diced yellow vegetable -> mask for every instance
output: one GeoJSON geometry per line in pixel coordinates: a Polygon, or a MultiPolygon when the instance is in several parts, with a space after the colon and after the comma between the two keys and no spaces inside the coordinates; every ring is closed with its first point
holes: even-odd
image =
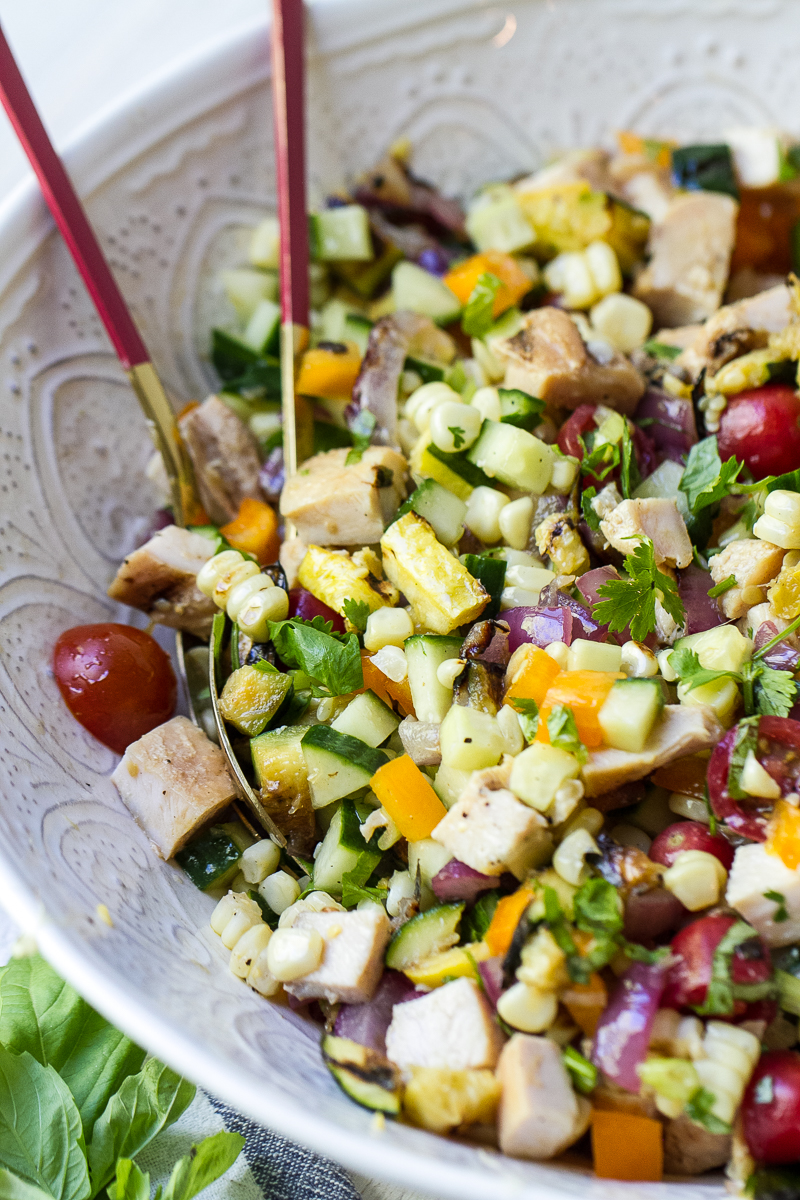
{"type": "Polygon", "coordinates": [[[468,482],[444,463],[429,452],[430,438],[427,432],[416,443],[411,453],[409,461],[410,472],[416,477],[423,478],[432,478],[463,501],[467,501],[474,489],[468,482]]]}
{"type": "Polygon", "coordinates": [[[451,1070],[444,1068],[411,1067],[412,1078],[405,1091],[403,1105],[405,1113],[414,1124],[434,1132],[443,1133],[458,1126],[493,1122],[500,1097],[501,1085],[492,1071],[485,1069],[451,1070]]]}
{"type": "Polygon", "coordinates": [[[768,598],[772,611],[781,619],[790,621],[800,615],[800,553],[790,551],[785,558],[780,573],[768,591],[768,598]]]}
{"type": "Polygon", "coordinates": [[[391,583],[407,597],[417,622],[435,633],[446,634],[461,625],[476,618],[488,603],[489,597],[482,585],[439,542],[431,526],[414,512],[409,512],[389,527],[381,540],[384,572],[391,583]]]}
{"type": "Polygon", "coordinates": [[[349,599],[367,603],[371,612],[387,603],[385,597],[371,585],[369,571],[366,565],[357,563],[348,554],[330,551],[315,545],[310,545],[299,569],[298,582],[318,599],[339,613],[344,614],[344,602],[349,599]]]}
{"type": "Polygon", "coordinates": [[[490,957],[490,949],[484,941],[456,947],[434,955],[405,969],[404,973],[415,985],[423,985],[430,988],[438,987],[455,978],[463,976],[475,977],[475,964],[490,957]]]}

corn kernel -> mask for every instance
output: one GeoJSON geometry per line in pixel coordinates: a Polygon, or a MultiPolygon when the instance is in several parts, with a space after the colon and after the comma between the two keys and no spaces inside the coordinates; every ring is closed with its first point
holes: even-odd
{"type": "Polygon", "coordinates": [[[523,982],[516,982],[513,986],[503,993],[497,1003],[497,1011],[502,1020],[515,1029],[528,1033],[540,1033],[548,1029],[555,1019],[558,1011],[558,1002],[556,994],[551,991],[544,991],[523,982]]]}
{"type": "Polygon", "coordinates": [[[460,402],[454,403],[446,402],[437,405],[430,414],[429,428],[431,440],[442,452],[451,453],[467,449],[476,441],[481,430],[482,418],[477,409],[460,402]]]}
{"type": "Polygon", "coordinates": [[[742,789],[750,795],[773,800],[781,798],[781,790],[778,784],[760,763],[751,749],[747,754],[740,781],[742,789]]]}
{"type": "Polygon", "coordinates": [[[460,395],[442,381],[435,381],[418,388],[406,402],[405,411],[405,416],[414,422],[420,434],[427,432],[432,411],[442,403],[461,403],[460,395]]]}
{"type": "MultiPolygon", "coordinates": [[[[784,621],[793,621],[800,613],[800,565],[796,561],[800,556],[792,550],[785,557],[779,574],[768,590],[769,609],[762,620],[773,619],[777,617],[784,621]]],[[[753,618],[752,610],[747,616],[753,618]]]]}
{"type": "Polygon", "coordinates": [[[618,291],[606,296],[592,308],[590,316],[593,329],[606,339],[621,353],[629,354],[643,344],[650,332],[652,325],[652,313],[646,304],[635,298],[618,291]]]}
{"type": "Polygon", "coordinates": [[[258,891],[272,911],[279,916],[299,898],[301,890],[296,880],[283,871],[277,871],[265,878],[259,886],[258,891]]]}
{"type": "Polygon", "coordinates": [[[395,683],[400,683],[408,677],[408,663],[404,652],[400,647],[393,645],[386,645],[371,658],[372,663],[385,675],[395,683]]]}
{"type": "Polygon", "coordinates": [[[454,685],[456,678],[460,675],[464,668],[465,664],[464,660],[454,658],[444,660],[437,669],[437,680],[443,687],[450,688],[454,685]]]}
{"type": "Polygon", "coordinates": [[[499,541],[501,537],[499,518],[502,511],[509,503],[509,498],[503,493],[490,487],[480,486],[473,490],[468,500],[464,522],[471,531],[486,544],[493,544],[499,541]]]}
{"type": "Polygon", "coordinates": [[[665,873],[663,877],[664,886],[683,903],[688,910],[694,912],[718,903],[727,881],[727,874],[722,864],[716,856],[700,850],[685,850],[678,854],[673,864],[665,873]]]}
{"type": "Polygon", "coordinates": [[[376,610],[369,615],[364,636],[364,646],[370,653],[374,653],[390,645],[402,648],[405,642],[414,633],[414,623],[407,609],[383,607],[376,610]]]}
{"type": "Polygon", "coordinates": [[[553,857],[553,866],[559,876],[567,882],[577,886],[582,882],[585,871],[585,856],[590,853],[599,853],[599,847],[589,832],[584,829],[577,829],[572,832],[560,843],[553,857]]]}
{"type": "Polygon", "coordinates": [[[279,991],[281,986],[280,982],[273,977],[269,970],[267,958],[268,943],[254,959],[246,978],[246,983],[264,997],[271,997],[279,991]]]}
{"type": "Polygon", "coordinates": [[[611,246],[602,240],[592,241],[586,248],[584,254],[594,286],[597,298],[621,291],[623,282],[617,257],[611,246]]]}
{"type": "Polygon", "coordinates": [[[289,982],[303,977],[313,972],[321,963],[324,953],[324,940],[318,931],[313,929],[278,928],[267,945],[267,962],[271,975],[281,982],[289,982]]]}
{"type": "Polygon", "coordinates": [[[386,910],[391,918],[399,915],[403,901],[413,899],[415,892],[415,881],[408,870],[403,871],[395,871],[389,880],[389,888],[386,900],[386,910]]]}
{"type": "MultiPolygon", "coordinates": [[[[502,415],[498,391],[497,387],[484,387],[478,389],[471,398],[469,405],[477,409],[482,418],[499,422],[502,415]]],[[[505,366],[500,377],[502,379],[505,373],[505,366]]]]}
{"type": "Polygon", "coordinates": [[[515,501],[510,502],[501,508],[498,519],[500,532],[507,545],[517,550],[525,550],[531,531],[531,524],[533,513],[533,500],[529,497],[523,497],[515,501]]]}
{"type": "Polygon", "coordinates": [[[268,639],[270,622],[283,620],[288,616],[289,606],[288,594],[284,589],[276,586],[270,586],[257,592],[246,601],[238,613],[237,620],[240,630],[255,642],[263,642],[268,639]]]}
{"type": "Polygon", "coordinates": [[[632,640],[627,642],[622,646],[620,668],[629,678],[648,678],[655,677],[659,672],[659,664],[657,658],[647,646],[632,640]]]}
{"type": "Polygon", "coordinates": [[[573,816],[563,830],[562,841],[575,831],[580,829],[584,830],[594,837],[601,831],[604,823],[604,815],[598,809],[587,807],[582,809],[573,816]]]}
{"type": "Polygon", "coordinates": [[[268,945],[271,935],[270,927],[263,923],[252,927],[241,936],[232,949],[229,966],[232,973],[240,978],[245,979],[258,955],[268,945]]]}
{"type": "Polygon", "coordinates": [[[553,991],[569,982],[566,966],[566,955],[558,945],[549,929],[540,928],[529,942],[523,947],[520,957],[520,966],[517,971],[517,979],[543,991],[553,991]]]}
{"type": "Polygon", "coordinates": [[[503,705],[497,715],[497,721],[505,739],[505,753],[515,756],[524,749],[525,741],[516,711],[509,705],[503,705]]]}
{"type": "Polygon", "coordinates": [[[237,898],[235,894],[230,891],[220,899],[212,913],[210,920],[210,927],[217,935],[221,936],[226,926],[233,916],[236,910],[237,904],[237,898]]]}
{"type": "Polygon", "coordinates": [[[222,552],[211,557],[203,566],[197,574],[197,585],[200,591],[209,598],[213,597],[214,590],[219,579],[225,571],[234,568],[245,561],[243,557],[238,551],[232,550],[222,552]]]}
{"type": "Polygon", "coordinates": [[[765,513],[754,523],[753,532],[756,537],[788,550],[795,550],[800,549],[800,524],[792,525],[765,513]]]}
{"type": "Polygon", "coordinates": [[[226,605],[226,613],[232,621],[237,621],[240,613],[248,601],[258,593],[269,589],[274,586],[272,579],[268,575],[260,574],[251,574],[231,589],[229,593],[226,605]]]}
{"type": "Polygon", "coordinates": [[[554,456],[551,479],[551,486],[553,490],[561,494],[566,494],[570,492],[574,484],[577,475],[579,464],[577,459],[569,455],[554,456]]]}
{"type": "Polygon", "coordinates": [[[622,653],[621,647],[612,643],[601,643],[579,638],[570,643],[568,658],[568,670],[590,670],[604,672],[619,672],[621,663],[622,653]]]}
{"type": "Polygon", "coordinates": [[[260,575],[260,569],[257,563],[250,560],[242,560],[239,564],[233,564],[218,575],[211,597],[216,605],[223,610],[226,606],[228,598],[232,591],[248,579],[260,575]]]}
{"type": "Polygon", "coordinates": [[[545,647],[545,652],[558,663],[562,670],[567,670],[569,661],[569,648],[564,642],[552,642],[545,647]]]}
{"type": "Polygon", "coordinates": [[[668,805],[670,811],[687,819],[709,824],[709,813],[704,800],[699,799],[678,793],[673,793],[669,796],[668,805]]]}
{"type": "Polygon", "coordinates": [[[280,860],[280,848],[267,837],[244,849],[240,861],[240,866],[246,882],[255,885],[261,883],[267,876],[272,874],[277,870],[280,860]]]}
{"type": "Polygon", "coordinates": [[[263,922],[260,906],[245,894],[241,893],[231,893],[236,902],[232,912],[220,934],[223,945],[228,949],[232,949],[241,936],[250,928],[263,922]]]}

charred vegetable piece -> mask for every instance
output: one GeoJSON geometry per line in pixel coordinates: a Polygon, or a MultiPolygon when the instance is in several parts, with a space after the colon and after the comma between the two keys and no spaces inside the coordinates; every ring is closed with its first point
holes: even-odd
{"type": "Polygon", "coordinates": [[[403,971],[451,947],[458,939],[457,931],[465,905],[461,903],[440,905],[414,917],[395,932],[389,945],[386,956],[386,967],[403,971]]]}
{"type": "Polygon", "coordinates": [[[686,146],[672,151],[672,173],[676,186],[692,190],[712,191],[727,194],[738,200],[739,195],[730,148],[725,144],[711,144],[686,146]]]}
{"type": "Polygon", "coordinates": [[[276,715],[293,688],[291,676],[279,672],[267,662],[262,661],[256,664],[243,666],[233,672],[226,681],[220,697],[219,705],[222,716],[241,732],[254,738],[263,731],[271,719],[276,715]]]}
{"type": "Polygon", "coordinates": [[[365,1108],[395,1116],[400,1115],[402,1088],[400,1075],[396,1067],[376,1051],[345,1038],[326,1033],[323,1037],[321,1045],[323,1060],[341,1088],[349,1097],[365,1108]]]}

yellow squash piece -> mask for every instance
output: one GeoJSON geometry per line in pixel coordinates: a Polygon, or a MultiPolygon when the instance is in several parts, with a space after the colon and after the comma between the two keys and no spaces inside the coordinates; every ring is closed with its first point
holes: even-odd
{"type": "Polygon", "coordinates": [[[452,1070],[444,1068],[411,1067],[412,1078],[405,1091],[403,1106],[405,1114],[416,1125],[437,1133],[444,1133],[456,1127],[478,1123],[490,1124],[494,1121],[501,1091],[501,1084],[492,1071],[485,1069],[452,1070]]]}
{"type": "Polygon", "coordinates": [[[467,481],[429,451],[430,441],[429,435],[425,433],[416,443],[409,458],[409,467],[413,476],[421,478],[431,478],[463,501],[467,501],[474,489],[467,481]]]}
{"type": "Polygon", "coordinates": [[[387,604],[387,600],[377,588],[381,585],[371,575],[365,562],[358,563],[347,553],[330,551],[316,545],[310,545],[301,563],[298,575],[299,584],[333,610],[344,615],[344,602],[349,599],[367,603],[371,612],[387,604]]]}
{"type": "Polygon", "coordinates": [[[642,257],[648,237],[650,222],[646,215],[600,192],[592,190],[586,181],[577,181],[528,190],[518,190],[518,202],[536,230],[535,252],[538,257],[551,258],[562,252],[584,250],[592,241],[603,239],[615,250],[623,272],[628,273],[636,261],[642,257]]]}
{"type": "Polygon", "coordinates": [[[404,973],[414,984],[432,988],[438,987],[455,978],[463,976],[474,978],[477,963],[485,960],[492,955],[486,942],[478,942],[453,948],[434,955],[405,969],[404,973]]]}
{"type": "Polygon", "coordinates": [[[410,511],[388,528],[381,540],[384,572],[391,583],[407,597],[416,620],[425,628],[439,634],[447,634],[464,623],[474,620],[484,609],[490,598],[478,580],[474,579],[462,564],[442,546],[428,522],[410,511]]]}
{"type": "Polygon", "coordinates": [[[800,614],[800,552],[792,551],[785,556],[779,575],[772,584],[768,592],[768,599],[772,610],[780,619],[792,621],[800,614]]]}

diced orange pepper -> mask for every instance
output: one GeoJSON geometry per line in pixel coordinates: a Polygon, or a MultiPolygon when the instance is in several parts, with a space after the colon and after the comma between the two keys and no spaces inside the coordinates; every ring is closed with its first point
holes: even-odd
{"type": "Polygon", "coordinates": [[[531,645],[527,647],[524,660],[513,682],[509,687],[505,695],[505,703],[509,703],[515,698],[533,699],[540,708],[549,689],[562,670],[554,659],[542,649],[531,645]]]}
{"type": "Polygon", "coordinates": [[[562,995],[561,999],[572,1018],[586,1036],[593,1037],[600,1017],[607,1005],[608,997],[607,989],[601,977],[596,972],[591,975],[588,984],[570,984],[569,988],[562,995]]]}
{"type": "Polygon", "coordinates": [[[789,869],[796,869],[800,864],[800,811],[785,800],[779,800],[776,804],[769,824],[766,848],[768,852],[777,855],[789,869]]]}
{"type": "Polygon", "coordinates": [[[665,142],[646,139],[630,131],[618,131],[617,138],[620,148],[624,154],[645,154],[655,166],[668,170],[671,165],[671,151],[674,143],[665,142]]]}
{"type": "Polygon", "coordinates": [[[301,360],[295,389],[299,394],[330,399],[349,400],[361,367],[362,356],[359,347],[353,342],[320,345],[306,351],[301,360]]]}
{"type": "Polygon", "coordinates": [[[404,754],[380,767],[372,778],[371,787],[382,806],[407,841],[417,841],[428,838],[447,811],[427,778],[409,756],[404,754]]]}
{"type": "Polygon", "coordinates": [[[362,651],[362,667],[364,682],[364,688],[373,690],[381,699],[391,707],[395,700],[407,715],[414,716],[415,712],[410,688],[407,679],[399,682],[393,681],[374,665],[367,652],[362,651]]]}
{"type": "Polygon", "coordinates": [[[253,498],[243,498],[236,519],[222,527],[220,531],[234,549],[252,554],[262,565],[277,561],[280,544],[277,513],[269,504],[253,498]]]}
{"type": "Polygon", "coordinates": [[[587,748],[598,748],[604,741],[598,719],[598,715],[615,681],[625,677],[620,673],[579,670],[561,672],[548,690],[541,708],[536,740],[546,743],[550,741],[547,725],[547,718],[554,707],[561,705],[569,706],[572,710],[580,739],[587,748]]]}
{"type": "Polygon", "coordinates": [[[498,903],[484,938],[493,956],[505,956],[510,946],[515,931],[523,913],[534,898],[534,890],[526,883],[515,892],[501,899],[498,903]]]}
{"type": "Polygon", "coordinates": [[[652,777],[652,781],[656,786],[664,788],[671,792],[678,793],[699,799],[704,799],[708,766],[708,759],[693,755],[677,759],[656,771],[652,777]]]}
{"type": "Polygon", "coordinates": [[[531,280],[512,256],[503,252],[490,250],[473,256],[455,267],[442,280],[455,294],[462,304],[466,305],[481,275],[489,272],[501,280],[501,285],[494,299],[493,315],[496,318],[519,301],[531,288],[531,280]]]}
{"type": "Polygon", "coordinates": [[[660,1182],[663,1176],[663,1151],[662,1126],[660,1122],[651,1118],[627,1113],[607,1111],[595,1108],[592,1113],[591,1136],[595,1174],[601,1178],[630,1181],[660,1182]]]}

